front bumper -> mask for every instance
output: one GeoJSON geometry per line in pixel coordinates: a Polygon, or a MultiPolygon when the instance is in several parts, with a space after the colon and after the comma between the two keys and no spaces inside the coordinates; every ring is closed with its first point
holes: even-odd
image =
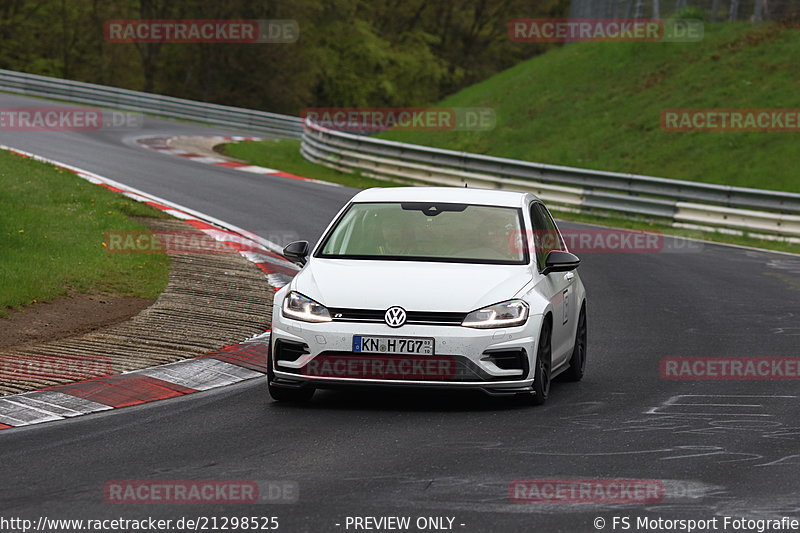
{"type": "Polygon", "coordinates": [[[292,388],[310,387],[327,388],[366,386],[447,389],[479,389],[492,394],[512,394],[531,391],[537,341],[543,318],[539,315],[530,316],[524,325],[510,328],[481,329],[444,325],[407,325],[395,329],[381,323],[334,322],[310,323],[287,319],[276,305],[273,316],[271,343],[271,385],[292,388]],[[417,356],[362,354],[353,352],[353,335],[434,338],[434,355],[417,356]]]}

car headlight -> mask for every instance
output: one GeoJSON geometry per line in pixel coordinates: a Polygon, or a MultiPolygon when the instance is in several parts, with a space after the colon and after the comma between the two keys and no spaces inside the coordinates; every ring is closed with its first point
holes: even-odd
{"type": "Polygon", "coordinates": [[[326,307],[311,299],[295,291],[291,291],[284,299],[282,309],[284,316],[294,319],[307,322],[329,322],[332,320],[329,312],[326,307]]]}
{"type": "Polygon", "coordinates": [[[469,313],[462,322],[462,326],[477,328],[495,328],[516,326],[524,324],[528,318],[529,308],[528,304],[521,300],[516,299],[492,305],[469,313]]]}

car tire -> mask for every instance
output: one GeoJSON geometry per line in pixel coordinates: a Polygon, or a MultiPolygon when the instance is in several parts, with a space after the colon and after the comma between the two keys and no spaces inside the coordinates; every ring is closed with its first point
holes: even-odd
{"type": "Polygon", "coordinates": [[[298,403],[302,403],[310,401],[315,392],[315,389],[311,387],[296,388],[288,388],[272,386],[271,382],[268,386],[270,396],[277,402],[298,403]]]}
{"type": "Polygon", "coordinates": [[[551,364],[552,360],[551,351],[552,329],[549,318],[544,322],[537,346],[537,351],[534,372],[534,381],[532,386],[533,390],[522,397],[525,404],[537,406],[546,402],[549,395],[551,379],[551,364]]]}
{"type": "Polygon", "coordinates": [[[293,388],[274,386],[272,383],[275,377],[272,368],[272,358],[271,354],[272,346],[272,340],[270,339],[267,358],[267,377],[268,391],[272,399],[277,402],[298,403],[302,403],[310,401],[316,390],[312,387],[293,388]]]}
{"type": "Polygon", "coordinates": [[[569,363],[569,367],[564,374],[566,380],[576,382],[581,380],[584,375],[587,351],[587,325],[585,305],[581,309],[579,316],[574,347],[569,363]]]}

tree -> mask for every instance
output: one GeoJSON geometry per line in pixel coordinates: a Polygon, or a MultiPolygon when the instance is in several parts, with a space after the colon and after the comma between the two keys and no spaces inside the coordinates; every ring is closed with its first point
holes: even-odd
{"type": "Polygon", "coordinates": [[[729,13],[729,17],[728,17],[730,22],[735,22],[738,16],[739,0],[731,0],[730,5],[729,13]]]}
{"type": "Polygon", "coordinates": [[[644,16],[644,8],[645,0],[636,0],[634,18],[639,19],[643,18],[644,16]]]}
{"type": "Polygon", "coordinates": [[[765,5],[765,0],[755,0],[754,13],[752,18],[753,22],[758,23],[763,22],[764,11],[765,5]]]}

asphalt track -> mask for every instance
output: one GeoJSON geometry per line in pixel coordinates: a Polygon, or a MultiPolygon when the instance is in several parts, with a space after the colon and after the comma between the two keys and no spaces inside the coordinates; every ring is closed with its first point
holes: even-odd
{"type": "MultiPolygon", "coordinates": [[[[594,519],[603,517],[606,531],[613,531],[613,517],[635,517],[699,519],[727,516],[759,518],[800,517],[800,393],[797,381],[676,381],[661,379],[658,361],[669,356],[800,356],[800,257],[707,244],[691,253],[584,254],[580,272],[589,291],[589,359],[586,379],[578,384],[554,382],[551,399],[543,408],[528,408],[476,394],[427,394],[404,392],[320,392],[309,405],[300,407],[272,404],[261,379],[176,399],[68,420],[0,432],[0,517],[93,519],[200,516],[278,516],[281,531],[346,531],[347,516],[453,516],[455,531],[596,531],[594,519]],[[116,480],[287,480],[299,483],[299,502],[280,505],[130,505],[106,503],[103,496],[104,483],[116,480]],[[667,495],[657,503],[513,503],[509,498],[508,485],[516,479],[661,479],[667,495]]],[[[199,164],[137,147],[133,139],[145,135],[228,135],[242,132],[147,118],[143,129],[35,133],[0,131],[0,143],[75,165],[267,236],[295,233],[299,238],[316,239],[332,215],[354,194],[353,190],[199,164]]],[[[0,107],[53,105],[40,100],[0,94],[0,107]]]]}

